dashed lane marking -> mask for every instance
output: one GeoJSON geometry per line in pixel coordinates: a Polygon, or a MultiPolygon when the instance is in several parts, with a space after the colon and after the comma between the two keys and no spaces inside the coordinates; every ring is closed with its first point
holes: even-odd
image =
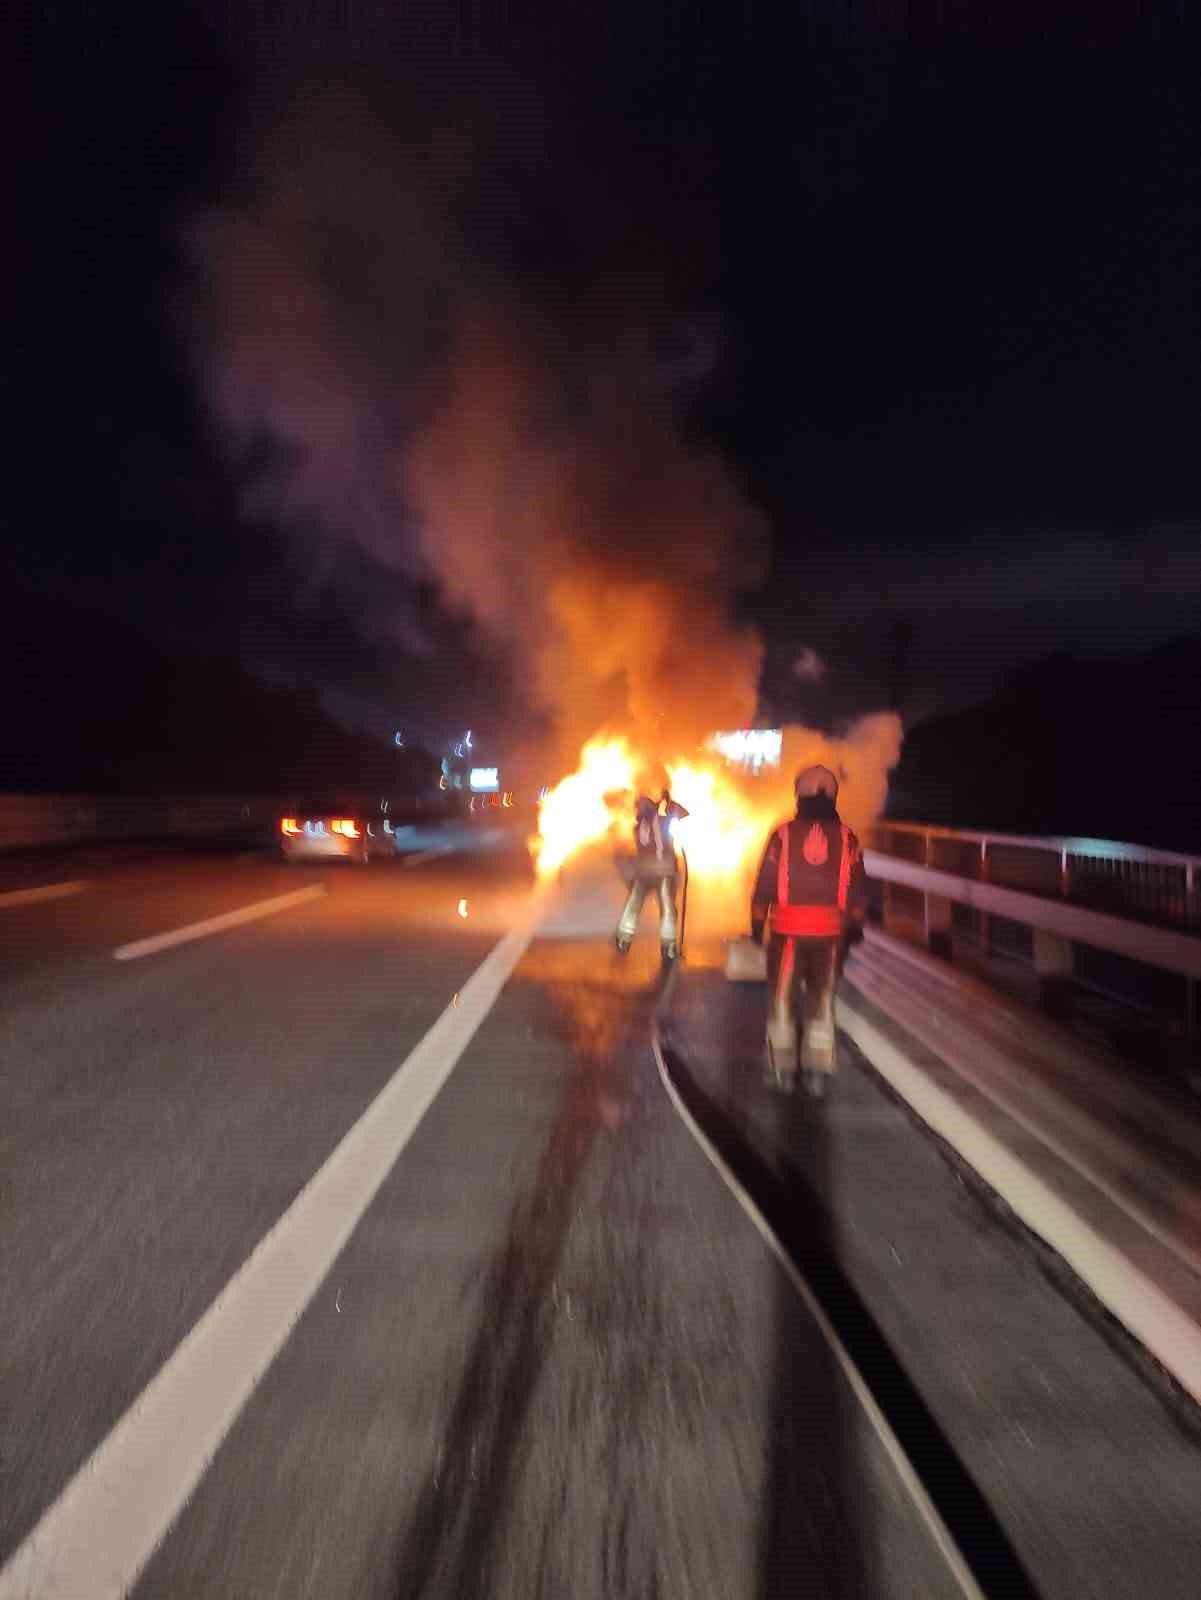
{"type": "Polygon", "coordinates": [[[76,895],[87,887],[88,880],[73,880],[0,893],[0,907],[16,906],[37,903],[76,895]]]}
{"type": "Polygon", "coordinates": [[[113,951],[114,958],[121,961],[134,960],[180,944],[212,935],[263,918],[323,896],[326,890],[324,885],[315,885],[262,901],[163,933],[116,947],[113,951]]]}
{"type": "Polygon", "coordinates": [[[530,943],[546,905],[538,895],[523,920],[502,938],[407,1058],[138,1398],[42,1517],[0,1573],[0,1600],[118,1600],[128,1594],[328,1272],[530,943]]]}

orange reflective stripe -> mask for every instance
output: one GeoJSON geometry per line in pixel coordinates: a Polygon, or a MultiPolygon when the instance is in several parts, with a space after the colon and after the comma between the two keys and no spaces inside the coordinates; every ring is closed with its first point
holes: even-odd
{"type": "Polygon", "coordinates": [[[795,939],[790,937],[785,939],[779,971],[779,987],[783,988],[790,984],[795,964],[795,939]]]}
{"type": "Polygon", "coordinates": [[[841,826],[842,850],[839,873],[837,906],[840,911],[845,911],[848,901],[850,873],[852,864],[851,830],[844,822],[841,826]]]}
{"type": "Polygon", "coordinates": [[[777,904],[781,906],[789,906],[789,825],[785,824],[778,830],[781,846],[777,878],[777,904]]]}
{"type": "Polygon", "coordinates": [[[837,937],[842,931],[843,913],[833,904],[819,905],[794,905],[773,908],[771,928],[774,935],[819,938],[837,937]]]}

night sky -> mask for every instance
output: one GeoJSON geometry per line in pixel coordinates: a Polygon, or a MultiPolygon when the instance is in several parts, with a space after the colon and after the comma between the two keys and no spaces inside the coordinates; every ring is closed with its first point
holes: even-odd
{"type": "Polygon", "coordinates": [[[212,417],[187,348],[195,280],[191,231],[243,179],[246,127],[281,84],[312,79],[317,61],[405,93],[416,77],[485,94],[501,72],[543,109],[538,157],[499,127],[494,171],[510,175],[509,203],[472,222],[483,247],[549,295],[606,254],[605,230],[637,230],[680,289],[664,331],[664,368],[685,374],[682,426],[719,449],[768,527],[767,565],[731,601],[765,635],[764,706],[775,716],[822,724],[899,699],[908,721],[986,696],[1018,664],[1056,649],[1106,655],[1138,651],[1201,627],[1201,489],[1197,445],[1201,372],[1201,103],[1188,7],[1006,6],[1001,23],[956,22],[954,5],[804,4],[784,31],[766,7],[551,8],[553,27],[531,6],[264,6],[232,3],[80,22],[75,7],[40,5],[31,37],[37,88],[30,140],[36,272],[27,296],[28,403],[4,588],[7,607],[36,592],[138,626],[166,648],[230,655],[280,683],[318,685],[337,714],[383,733],[399,725],[434,743],[458,724],[504,730],[532,713],[518,659],[442,603],[437,583],[407,556],[286,515],[261,490],[274,442],[232,453],[212,417]],[[564,199],[585,167],[597,199],[564,199]]]}

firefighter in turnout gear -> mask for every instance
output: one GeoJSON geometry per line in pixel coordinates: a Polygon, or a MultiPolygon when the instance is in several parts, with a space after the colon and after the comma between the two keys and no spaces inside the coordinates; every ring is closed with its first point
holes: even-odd
{"type": "Polygon", "coordinates": [[[660,939],[662,956],[665,961],[674,961],[678,955],[678,924],[676,902],[678,863],[672,836],[674,823],[688,815],[687,811],[672,799],[665,787],[658,802],[641,794],[635,804],[634,840],[636,851],[632,883],[616,929],[616,948],[622,954],[627,952],[636,933],[640,914],[648,892],[657,891],[660,911],[660,939]]]}
{"type": "Polygon", "coordinates": [[[752,936],[759,942],[769,933],[767,956],[769,1004],[766,1045],[767,1082],[788,1093],[795,1083],[798,1060],[797,991],[804,985],[804,1007],[798,1059],[804,1086],[820,1099],[837,1067],[834,1013],[834,996],[847,936],[862,925],[866,909],[866,878],[856,834],[840,820],[836,806],[839,780],[826,767],[814,766],[801,771],[795,780],[796,818],[776,829],[769,838],[754,888],[751,912],[752,936]]]}

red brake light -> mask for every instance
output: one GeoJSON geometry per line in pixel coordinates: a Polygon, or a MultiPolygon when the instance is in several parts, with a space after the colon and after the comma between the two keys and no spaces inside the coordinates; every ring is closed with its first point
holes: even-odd
{"type": "Polygon", "coordinates": [[[301,831],[296,819],[289,817],[284,817],[280,823],[280,828],[282,833],[289,836],[298,835],[301,831]]]}

